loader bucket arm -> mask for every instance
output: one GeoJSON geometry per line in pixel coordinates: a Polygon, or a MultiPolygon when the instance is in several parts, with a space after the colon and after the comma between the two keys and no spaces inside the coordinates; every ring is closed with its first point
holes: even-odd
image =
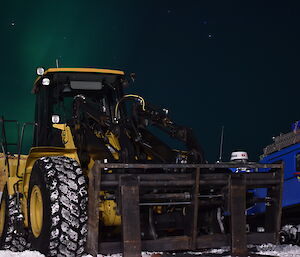
{"type": "Polygon", "coordinates": [[[156,108],[146,103],[144,110],[140,105],[135,105],[133,113],[134,113],[134,117],[136,121],[138,128],[146,128],[149,124],[154,126],[165,132],[167,134],[172,138],[173,138],[184,143],[189,153],[192,157],[193,163],[204,163],[205,161],[204,157],[204,153],[201,146],[198,141],[192,129],[187,127],[181,126],[177,124],[172,120],[168,116],[168,110],[156,108]]]}

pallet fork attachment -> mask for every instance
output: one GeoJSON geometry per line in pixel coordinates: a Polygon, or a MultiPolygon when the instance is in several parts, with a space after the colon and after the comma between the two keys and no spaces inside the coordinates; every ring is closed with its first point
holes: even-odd
{"type": "Polygon", "coordinates": [[[134,257],[141,256],[141,251],[191,251],[226,246],[230,246],[232,256],[248,256],[247,244],[278,243],[281,218],[281,209],[283,174],[283,164],[238,164],[228,163],[206,164],[139,164],[103,163],[96,161],[89,175],[89,204],[88,227],[88,239],[87,252],[95,257],[97,253],[108,254],[123,252],[123,257],[134,257]],[[186,235],[165,237],[154,240],[141,240],[139,223],[140,215],[141,195],[138,190],[144,186],[153,187],[158,186],[170,187],[191,186],[193,191],[190,202],[186,202],[190,207],[191,223],[186,235]],[[199,209],[205,202],[199,197],[201,187],[206,185],[222,187],[227,190],[229,211],[230,221],[229,233],[220,233],[200,235],[197,229],[201,220],[198,215],[199,209]],[[99,233],[99,206],[100,200],[99,191],[108,189],[117,187],[120,193],[120,200],[122,219],[122,240],[117,242],[105,242],[100,240],[99,233]],[[267,200],[265,216],[265,232],[246,232],[246,190],[254,188],[267,188],[267,200]],[[269,169],[269,172],[229,173],[200,173],[204,169],[237,168],[242,166],[246,168],[253,169],[269,169]],[[192,173],[175,173],[145,174],[138,174],[132,171],[139,169],[176,169],[192,169],[192,173]],[[126,169],[126,174],[105,174],[100,171],[106,169],[126,169]]]}

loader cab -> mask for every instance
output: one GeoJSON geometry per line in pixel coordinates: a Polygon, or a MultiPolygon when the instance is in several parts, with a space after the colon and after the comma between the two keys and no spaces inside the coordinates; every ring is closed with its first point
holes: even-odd
{"type": "Polygon", "coordinates": [[[70,69],[64,68],[53,68],[45,71],[38,77],[34,85],[33,92],[36,96],[36,100],[35,121],[38,125],[35,130],[34,142],[33,146],[46,146],[65,147],[61,140],[60,131],[53,126],[54,123],[65,124],[74,128],[76,124],[76,120],[80,114],[78,109],[81,103],[85,103],[85,107],[91,117],[97,119],[101,116],[107,124],[112,122],[115,103],[123,96],[122,84],[124,80],[124,72],[116,70],[111,70],[75,68],[70,69]]]}

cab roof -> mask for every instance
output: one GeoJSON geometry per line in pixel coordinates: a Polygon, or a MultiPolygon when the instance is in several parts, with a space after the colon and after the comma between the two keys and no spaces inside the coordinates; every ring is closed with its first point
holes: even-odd
{"type": "Polygon", "coordinates": [[[41,78],[50,73],[71,72],[70,73],[74,72],[75,73],[95,73],[104,74],[121,75],[125,75],[124,71],[118,70],[105,69],[91,68],[50,68],[46,70],[43,75],[37,77],[37,78],[34,83],[34,86],[32,91],[33,93],[35,92],[37,83],[39,82],[41,78]]]}
{"type": "Polygon", "coordinates": [[[124,75],[124,72],[119,70],[104,69],[92,68],[50,68],[44,72],[44,76],[45,75],[48,73],[65,72],[76,72],[93,73],[104,73],[109,74],[124,75]]]}

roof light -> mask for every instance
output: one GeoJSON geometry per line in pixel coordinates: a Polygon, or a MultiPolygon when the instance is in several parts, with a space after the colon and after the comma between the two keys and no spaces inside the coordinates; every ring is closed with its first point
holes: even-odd
{"type": "Polygon", "coordinates": [[[44,68],[40,67],[38,67],[36,71],[37,75],[42,76],[44,73],[44,68]]]}
{"type": "Polygon", "coordinates": [[[59,115],[52,115],[52,123],[57,124],[59,123],[60,119],[59,115]]]}
{"type": "Polygon", "coordinates": [[[42,83],[42,85],[46,86],[50,85],[50,79],[48,78],[43,78],[42,83]]]}

